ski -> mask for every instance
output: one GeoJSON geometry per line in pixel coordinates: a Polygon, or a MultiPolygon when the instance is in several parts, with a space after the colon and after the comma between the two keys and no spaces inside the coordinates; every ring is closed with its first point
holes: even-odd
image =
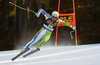
{"type": "Polygon", "coordinates": [[[37,49],[33,49],[28,53],[22,56],[24,57],[24,58],[28,56],[33,53],[37,52],[41,49],[38,48],[37,49]]]}
{"type": "Polygon", "coordinates": [[[11,59],[13,61],[23,54],[29,50],[30,49],[27,49],[21,52],[11,59]]]}

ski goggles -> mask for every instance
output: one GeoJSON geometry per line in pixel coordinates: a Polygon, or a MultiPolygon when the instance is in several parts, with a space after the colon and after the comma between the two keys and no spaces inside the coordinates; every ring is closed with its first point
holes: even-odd
{"type": "Polygon", "coordinates": [[[52,16],[52,18],[57,19],[57,17],[52,16]]]}

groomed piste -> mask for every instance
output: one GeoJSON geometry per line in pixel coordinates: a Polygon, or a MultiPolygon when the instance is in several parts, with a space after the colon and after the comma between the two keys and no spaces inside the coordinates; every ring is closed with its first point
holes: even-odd
{"type": "Polygon", "coordinates": [[[24,54],[14,61],[11,61],[12,56],[13,57],[18,53],[19,53],[20,50],[5,51],[1,51],[0,54],[0,65],[100,65],[100,44],[93,44],[89,45],[85,45],[69,46],[63,46],[59,47],[61,46],[53,47],[41,47],[41,50],[38,52],[28,56],[29,57],[24,58],[22,57],[24,54]]]}

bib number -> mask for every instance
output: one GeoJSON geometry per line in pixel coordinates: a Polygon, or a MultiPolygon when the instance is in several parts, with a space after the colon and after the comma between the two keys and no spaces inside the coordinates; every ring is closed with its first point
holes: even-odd
{"type": "Polygon", "coordinates": [[[53,26],[49,24],[48,26],[51,30],[53,27],[53,26]]]}

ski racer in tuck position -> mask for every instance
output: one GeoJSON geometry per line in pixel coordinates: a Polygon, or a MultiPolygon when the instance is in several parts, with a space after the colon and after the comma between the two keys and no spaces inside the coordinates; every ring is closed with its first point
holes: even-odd
{"type": "Polygon", "coordinates": [[[39,48],[45,44],[43,43],[46,43],[49,39],[54,29],[58,23],[61,24],[63,24],[73,29],[74,30],[75,30],[75,26],[72,25],[60,19],[58,19],[59,15],[60,14],[56,11],[53,11],[51,16],[45,11],[43,9],[39,9],[39,10],[36,14],[37,17],[39,17],[41,13],[45,16],[45,21],[42,28],[38,31],[31,41],[26,44],[26,45],[21,51],[27,50],[28,49],[29,51],[29,47],[33,44],[40,40],[41,38],[42,40],[36,45],[34,50],[35,50],[39,51],[40,49],[39,48]]]}

